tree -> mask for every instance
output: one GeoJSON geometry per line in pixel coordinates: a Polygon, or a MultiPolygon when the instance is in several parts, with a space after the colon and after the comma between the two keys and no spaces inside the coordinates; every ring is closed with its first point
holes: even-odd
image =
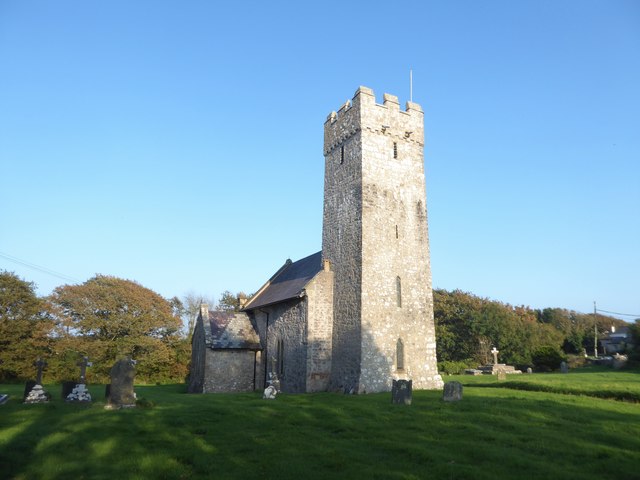
{"type": "Polygon", "coordinates": [[[215,307],[216,302],[207,296],[190,291],[185,295],[183,296],[181,301],[177,299],[181,304],[180,315],[183,320],[184,327],[186,335],[190,340],[195,327],[196,321],[200,311],[201,304],[206,304],[213,308],[215,307]]]}
{"type": "Polygon", "coordinates": [[[248,295],[243,292],[240,292],[235,295],[227,290],[222,293],[219,301],[217,307],[219,310],[226,311],[240,311],[248,299],[250,299],[253,295],[248,295]]]}
{"type": "Polygon", "coordinates": [[[46,313],[46,305],[35,293],[35,285],[20,278],[13,273],[5,271],[0,271],[0,376],[1,380],[16,379],[23,379],[33,376],[34,369],[33,362],[39,357],[48,356],[52,341],[49,334],[54,324],[46,313]]]}
{"type": "Polygon", "coordinates": [[[557,347],[548,345],[539,347],[533,354],[532,357],[533,362],[537,370],[545,372],[553,371],[559,369],[562,361],[566,360],[565,356],[557,347]]]}
{"type": "Polygon", "coordinates": [[[181,322],[171,302],[135,282],[104,275],[97,275],[81,285],[67,285],[56,288],[51,296],[51,302],[58,310],[62,323],[66,325],[71,339],[70,343],[76,346],[78,352],[88,355],[94,363],[93,374],[106,381],[110,367],[119,357],[130,356],[138,361],[137,371],[140,378],[155,381],[184,378],[187,366],[182,354],[184,340],[180,335],[181,322]]]}

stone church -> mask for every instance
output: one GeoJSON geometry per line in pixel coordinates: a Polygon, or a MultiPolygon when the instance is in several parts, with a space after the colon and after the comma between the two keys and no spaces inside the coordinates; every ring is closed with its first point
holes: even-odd
{"type": "Polygon", "coordinates": [[[328,391],[362,393],[390,391],[393,379],[412,379],[414,389],[439,389],[444,385],[437,369],[424,171],[424,112],[418,104],[409,101],[402,111],[396,96],[384,94],[383,104],[378,104],[371,89],[360,86],[352,99],[330,114],[324,125],[324,150],[325,164],[322,250],[297,261],[287,260],[243,307],[241,312],[216,312],[203,305],[194,330],[189,392],[210,392],[250,391],[264,388],[270,375],[277,374],[282,391],[290,393],[328,391]]]}

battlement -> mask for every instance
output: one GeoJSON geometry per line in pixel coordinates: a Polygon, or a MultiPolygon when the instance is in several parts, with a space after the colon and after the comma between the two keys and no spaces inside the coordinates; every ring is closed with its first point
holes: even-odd
{"type": "Polygon", "coordinates": [[[379,108],[392,110],[411,115],[417,114],[422,115],[423,111],[420,105],[413,102],[407,101],[405,105],[405,110],[401,112],[399,101],[397,96],[386,93],[383,94],[383,104],[376,103],[375,93],[371,88],[360,86],[354,95],[353,100],[348,100],[336,111],[332,111],[327,117],[326,122],[333,123],[344,116],[349,110],[355,107],[359,107],[363,109],[372,109],[379,108]]]}
{"type": "Polygon", "coordinates": [[[383,94],[383,104],[376,103],[375,93],[371,88],[360,86],[354,95],[353,100],[348,100],[336,111],[331,112],[328,116],[324,125],[325,136],[324,149],[325,155],[341,145],[360,131],[365,131],[393,138],[398,142],[409,142],[416,143],[422,146],[424,142],[424,114],[420,105],[413,102],[406,102],[406,109],[401,111],[398,97],[387,93],[383,94]]]}

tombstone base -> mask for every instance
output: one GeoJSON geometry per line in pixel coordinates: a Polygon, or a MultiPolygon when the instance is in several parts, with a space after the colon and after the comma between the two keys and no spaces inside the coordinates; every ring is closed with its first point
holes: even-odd
{"type": "Polygon", "coordinates": [[[479,366],[477,370],[481,371],[483,374],[496,375],[501,371],[508,375],[511,374],[519,374],[523,373],[519,370],[516,370],[514,366],[503,364],[493,364],[487,365],[479,366]]]}
{"type": "Polygon", "coordinates": [[[24,401],[25,404],[46,403],[49,401],[49,396],[42,386],[43,385],[36,384],[29,393],[26,397],[24,401]]]}
{"type": "Polygon", "coordinates": [[[64,400],[68,402],[89,403],[92,401],[91,395],[87,389],[85,384],[81,383],[76,385],[64,400]]]}

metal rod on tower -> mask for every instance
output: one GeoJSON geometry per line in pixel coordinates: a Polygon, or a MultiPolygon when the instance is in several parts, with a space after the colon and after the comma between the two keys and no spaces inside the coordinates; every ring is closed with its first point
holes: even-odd
{"type": "Polygon", "coordinates": [[[412,103],[412,69],[410,69],[410,100],[412,103]]]}
{"type": "Polygon", "coordinates": [[[598,335],[597,326],[597,314],[596,303],[594,300],[594,355],[597,359],[598,358],[597,345],[597,339],[598,335]]]}

